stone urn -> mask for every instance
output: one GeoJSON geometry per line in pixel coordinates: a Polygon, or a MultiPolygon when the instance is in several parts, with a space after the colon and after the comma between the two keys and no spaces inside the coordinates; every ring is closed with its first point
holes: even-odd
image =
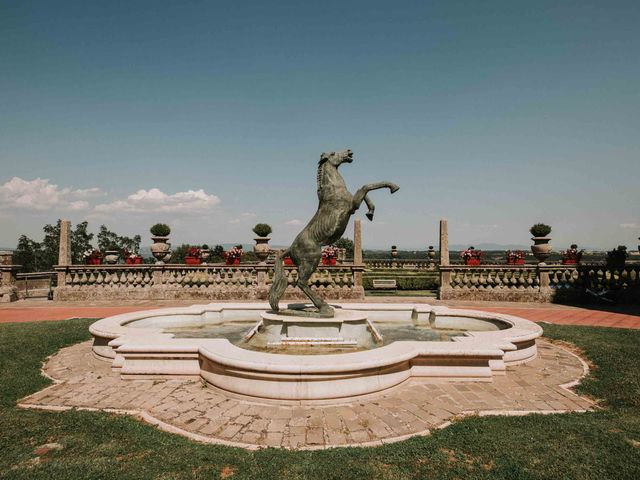
{"type": "Polygon", "coordinates": [[[550,237],[531,237],[534,243],[531,247],[531,251],[538,260],[540,264],[544,264],[545,260],[549,257],[552,251],[552,247],[549,243],[551,239],[550,237]]]}
{"type": "Polygon", "coordinates": [[[166,262],[168,262],[171,257],[171,245],[168,241],[169,237],[167,236],[152,236],[153,243],[150,248],[153,255],[156,259],[156,264],[163,264],[166,262]]]}
{"type": "Polygon", "coordinates": [[[258,237],[254,238],[256,243],[253,248],[254,252],[260,261],[261,264],[265,264],[268,257],[270,253],[270,248],[268,243],[271,237],[266,237],[258,237]]]}
{"type": "Polygon", "coordinates": [[[104,258],[104,262],[107,264],[114,265],[112,264],[117,264],[120,256],[120,252],[117,250],[106,250],[105,253],[104,258]]]}
{"type": "Polygon", "coordinates": [[[397,248],[394,244],[391,248],[391,257],[395,259],[396,258],[398,254],[397,248]]]}
{"type": "Polygon", "coordinates": [[[435,251],[433,246],[429,246],[428,248],[427,255],[430,260],[431,260],[435,259],[436,255],[436,251],[435,251]]]}
{"type": "Polygon", "coordinates": [[[210,257],[211,251],[208,249],[201,249],[200,252],[200,257],[202,261],[202,264],[206,265],[207,263],[207,261],[210,257]]]}

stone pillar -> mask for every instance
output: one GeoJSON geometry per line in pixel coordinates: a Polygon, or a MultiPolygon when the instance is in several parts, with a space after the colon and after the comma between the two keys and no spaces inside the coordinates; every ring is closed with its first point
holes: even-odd
{"type": "Polygon", "coordinates": [[[0,302],[11,302],[17,300],[17,294],[16,277],[15,275],[20,268],[20,265],[13,265],[13,253],[9,251],[0,251],[0,302]]]}
{"type": "Polygon", "coordinates": [[[13,263],[13,252],[9,251],[0,251],[0,265],[7,266],[12,265],[13,263]]]}
{"type": "Polygon", "coordinates": [[[446,269],[450,265],[449,258],[448,227],[448,223],[446,219],[440,219],[440,238],[439,242],[440,260],[440,275],[439,298],[442,299],[447,299],[446,290],[450,290],[451,276],[451,272],[446,269]]]}
{"type": "Polygon", "coordinates": [[[440,243],[439,247],[440,253],[440,266],[449,266],[449,253],[448,230],[448,223],[446,219],[440,219],[440,243]]]}
{"type": "Polygon", "coordinates": [[[61,220],[60,230],[59,249],[59,254],[58,265],[63,266],[67,266],[72,264],[71,253],[71,222],[68,220],[61,220]]]}
{"type": "Polygon", "coordinates": [[[355,219],[354,222],[354,259],[353,257],[354,264],[363,264],[362,244],[361,223],[361,219],[355,219]]]}
{"type": "MultiPolygon", "coordinates": [[[[61,220],[60,226],[59,249],[58,267],[66,267],[72,265],[71,252],[71,222],[68,220],[61,220]]],[[[56,268],[57,274],[57,288],[66,287],[66,268],[56,268]]]]}
{"type": "MultiPolygon", "coordinates": [[[[354,256],[353,261],[354,265],[363,265],[362,241],[361,224],[361,219],[354,219],[354,256]]],[[[354,271],[354,287],[358,287],[362,288],[363,283],[362,278],[362,271],[354,271]]]]}
{"type": "Polygon", "coordinates": [[[540,300],[543,301],[548,302],[552,301],[553,291],[550,287],[550,281],[549,268],[544,264],[538,264],[536,269],[539,281],[540,300]]]}

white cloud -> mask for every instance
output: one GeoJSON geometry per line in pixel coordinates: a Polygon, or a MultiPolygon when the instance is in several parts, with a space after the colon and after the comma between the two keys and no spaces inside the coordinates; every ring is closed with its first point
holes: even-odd
{"type": "Polygon", "coordinates": [[[227,223],[233,224],[237,224],[241,222],[241,220],[237,218],[235,219],[229,220],[229,222],[227,223]]]}
{"type": "Polygon", "coordinates": [[[195,213],[209,210],[221,202],[217,196],[208,194],[203,189],[195,190],[190,190],[169,195],[156,188],[152,188],[149,190],[142,189],[130,195],[124,200],[117,200],[109,203],[97,205],[94,210],[97,212],[118,212],[141,213],[152,212],[195,213]]]}
{"type": "Polygon", "coordinates": [[[639,226],[638,224],[634,223],[623,223],[619,225],[622,228],[627,229],[631,229],[638,228],[639,226]]]}
{"type": "Polygon", "coordinates": [[[258,216],[254,213],[249,212],[245,212],[240,215],[243,217],[255,217],[258,216]]]}
{"type": "Polygon", "coordinates": [[[295,226],[299,226],[304,224],[303,223],[301,220],[297,219],[293,219],[286,222],[285,221],[285,225],[295,226]]]}
{"type": "Polygon", "coordinates": [[[25,180],[19,177],[15,177],[0,186],[0,208],[42,211],[55,209],[79,211],[89,209],[89,203],[82,199],[105,194],[100,188],[76,189],[67,187],[62,188],[46,179],[37,178],[33,180],[25,180]]]}

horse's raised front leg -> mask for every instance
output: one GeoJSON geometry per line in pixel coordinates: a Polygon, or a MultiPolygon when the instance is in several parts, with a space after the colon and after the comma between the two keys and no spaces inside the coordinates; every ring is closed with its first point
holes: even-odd
{"type": "Polygon", "coordinates": [[[368,208],[368,213],[367,211],[366,216],[371,222],[373,219],[375,208],[375,206],[368,195],[369,194],[366,194],[363,199],[368,208]]]}
{"type": "Polygon", "coordinates": [[[385,188],[389,188],[391,193],[395,193],[399,188],[399,186],[390,182],[377,182],[379,183],[367,184],[360,188],[353,196],[353,211],[355,212],[360,206],[363,201],[365,202],[369,210],[366,216],[372,221],[375,208],[374,204],[367,195],[369,191],[385,188]]]}

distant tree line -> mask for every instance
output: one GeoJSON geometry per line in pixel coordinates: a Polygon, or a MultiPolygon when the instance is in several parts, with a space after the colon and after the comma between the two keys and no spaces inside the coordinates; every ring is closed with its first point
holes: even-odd
{"type": "MultiPolygon", "coordinates": [[[[50,271],[58,262],[61,219],[54,224],[48,224],[43,227],[44,237],[40,242],[34,240],[25,235],[20,235],[14,255],[14,263],[23,266],[23,270],[27,272],[50,271]]],[[[121,250],[126,249],[137,252],[141,242],[141,235],[136,235],[132,237],[121,236],[109,230],[105,225],[101,225],[97,237],[98,250],[121,250]]],[[[74,264],[84,264],[84,253],[94,248],[91,243],[94,238],[94,234],[87,231],[89,222],[85,221],[77,224],[71,232],[71,257],[74,264]]]]}

